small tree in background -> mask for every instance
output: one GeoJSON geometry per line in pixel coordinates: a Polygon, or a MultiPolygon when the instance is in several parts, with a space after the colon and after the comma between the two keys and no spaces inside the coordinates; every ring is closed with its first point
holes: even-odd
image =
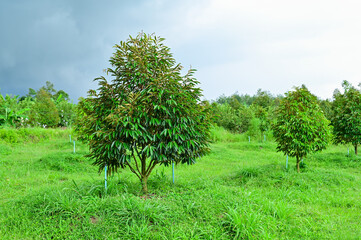
{"type": "Polygon", "coordinates": [[[322,99],[318,99],[318,103],[320,107],[324,113],[325,117],[329,120],[331,121],[333,115],[332,104],[333,102],[332,101],[328,99],[324,100],[322,99]]]}
{"type": "Polygon", "coordinates": [[[38,126],[53,127],[57,127],[57,126],[59,122],[59,116],[58,111],[55,104],[52,100],[50,96],[44,89],[41,89],[37,92],[35,104],[33,106],[31,110],[30,117],[30,121],[31,121],[33,125],[38,126]]]}
{"type": "Polygon", "coordinates": [[[67,127],[72,126],[73,123],[76,117],[75,108],[76,105],[67,101],[62,99],[63,100],[57,101],[56,102],[56,107],[58,111],[59,115],[59,126],[63,127],[67,127]]]}
{"type": "Polygon", "coordinates": [[[265,109],[267,109],[273,104],[274,98],[268,91],[262,91],[262,89],[258,89],[256,95],[254,97],[254,102],[251,104],[256,105],[262,107],[265,109]]]}
{"type": "Polygon", "coordinates": [[[261,135],[262,135],[270,129],[271,121],[269,117],[269,111],[268,107],[265,108],[261,106],[257,105],[252,105],[255,117],[259,119],[259,128],[261,135]]]}
{"type": "MultiPolygon", "coordinates": [[[[41,87],[40,90],[43,90],[48,93],[50,97],[54,100],[55,100],[54,97],[54,96],[56,93],[57,92],[54,87],[54,84],[49,81],[46,81],[45,86],[41,87]]],[[[31,89],[29,89],[29,94],[31,91],[31,89]]]]}
{"type": "Polygon", "coordinates": [[[98,91],[90,90],[89,97],[81,100],[78,105],[78,118],[76,126],[76,130],[82,140],[88,141],[90,149],[90,155],[101,172],[108,165],[108,173],[112,174],[120,168],[128,168],[138,177],[142,184],[143,192],[147,192],[147,180],[155,166],[159,164],[169,165],[171,162],[192,164],[198,158],[204,155],[208,149],[209,128],[211,123],[207,105],[200,102],[201,89],[197,87],[198,83],[193,76],[194,70],[189,70],[185,77],[181,75],[181,65],[177,64],[171,53],[169,48],[163,45],[164,39],[142,33],[135,38],[131,38],[115,46],[115,52],[110,60],[112,67],[107,69],[107,73],[111,75],[113,79],[109,82],[103,77],[96,79],[100,87],[98,91]]]}
{"type": "Polygon", "coordinates": [[[254,97],[255,99],[252,105],[255,116],[255,117],[259,119],[259,129],[262,136],[266,131],[270,130],[271,120],[269,116],[269,111],[273,104],[275,98],[267,91],[263,91],[259,89],[258,88],[257,93],[254,97]]]}
{"type": "Polygon", "coordinates": [[[353,87],[350,83],[345,80],[342,85],[344,89],[344,93],[342,94],[337,89],[334,93],[334,100],[332,104],[332,108],[333,112],[331,119],[331,123],[333,127],[334,139],[335,143],[340,144],[338,143],[344,144],[351,143],[354,147],[356,156],[358,151],[358,146],[361,142],[361,91],[353,87]]]}
{"type": "Polygon", "coordinates": [[[307,156],[308,153],[318,151],[325,149],[331,136],[329,122],[324,115],[317,102],[317,98],[310,93],[304,85],[300,88],[297,88],[293,91],[286,93],[286,97],[282,99],[276,111],[276,121],[273,127],[273,134],[277,143],[277,150],[296,158],[297,164],[297,171],[299,172],[301,159],[307,156]]]}

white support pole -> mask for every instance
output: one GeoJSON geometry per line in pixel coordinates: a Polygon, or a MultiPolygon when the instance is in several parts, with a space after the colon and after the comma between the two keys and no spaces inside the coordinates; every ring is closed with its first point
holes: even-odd
{"type": "Polygon", "coordinates": [[[174,165],[174,161],[172,161],[172,171],[173,185],[175,182],[175,176],[174,165]]]}
{"type": "Polygon", "coordinates": [[[105,192],[107,192],[107,165],[105,165],[105,192]]]}

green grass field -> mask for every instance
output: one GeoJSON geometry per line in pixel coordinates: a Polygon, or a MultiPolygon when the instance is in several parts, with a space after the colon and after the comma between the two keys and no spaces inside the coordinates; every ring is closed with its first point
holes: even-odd
{"type": "Polygon", "coordinates": [[[347,156],[347,146],[331,146],[324,152],[310,155],[305,161],[306,165],[298,175],[295,169],[295,159],[289,158],[289,169],[285,168],[286,157],[276,151],[276,144],[271,141],[262,142],[254,139],[249,144],[247,136],[230,134],[221,129],[213,130],[214,142],[211,146],[211,153],[198,161],[194,166],[178,165],[175,169],[175,184],[173,184],[171,168],[157,167],[150,177],[148,186],[150,193],[145,196],[141,194],[141,186],[138,179],[126,169],[108,179],[108,192],[104,191],[104,173],[98,174],[97,168],[91,165],[91,161],[83,156],[87,153],[87,147],[77,141],[76,154],[73,153],[73,144],[69,142],[69,130],[50,130],[34,129],[22,130],[0,129],[0,142],[0,239],[361,239],[361,158],[352,154],[347,156]]]}

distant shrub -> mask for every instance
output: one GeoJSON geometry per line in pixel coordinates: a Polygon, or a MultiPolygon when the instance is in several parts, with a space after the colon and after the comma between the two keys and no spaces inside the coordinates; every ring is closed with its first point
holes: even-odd
{"type": "Polygon", "coordinates": [[[65,127],[70,126],[71,126],[75,119],[75,107],[76,105],[67,101],[63,100],[61,100],[56,102],[56,106],[59,113],[59,120],[60,118],[59,126],[65,127]]]}
{"type": "Polygon", "coordinates": [[[216,124],[223,127],[228,130],[233,132],[242,133],[247,131],[250,125],[250,122],[252,118],[252,113],[250,109],[248,107],[241,105],[236,106],[232,107],[231,105],[227,104],[221,104],[223,105],[218,104],[215,109],[215,113],[217,117],[215,121],[216,124]],[[233,108],[236,107],[238,108],[233,108]]]}
{"type": "Polygon", "coordinates": [[[248,127],[247,135],[255,137],[260,137],[261,135],[260,125],[261,123],[260,119],[256,118],[252,118],[252,120],[250,122],[249,129],[248,127]]]}
{"type": "Polygon", "coordinates": [[[70,131],[70,130],[55,129],[33,128],[23,128],[19,129],[9,128],[1,128],[0,131],[0,141],[13,144],[13,143],[17,143],[38,142],[44,140],[46,140],[56,136],[60,137],[61,136],[65,137],[69,135],[70,131]]]}
{"type": "Polygon", "coordinates": [[[62,153],[55,153],[47,155],[39,159],[39,166],[51,170],[58,171],[71,172],[84,171],[85,169],[88,165],[82,164],[88,160],[88,159],[81,155],[71,153],[71,152],[66,153],[60,152],[62,153]]]}
{"type": "Polygon", "coordinates": [[[222,127],[216,126],[215,126],[211,128],[210,133],[210,137],[211,141],[216,142],[237,142],[244,141],[244,136],[240,134],[234,134],[222,127]]]}
{"type": "Polygon", "coordinates": [[[5,129],[0,129],[0,139],[8,143],[17,143],[18,141],[18,134],[17,134],[15,129],[7,128],[3,128],[5,129]]]}
{"type": "Polygon", "coordinates": [[[55,104],[52,100],[50,96],[45,90],[41,89],[40,90],[37,94],[36,98],[36,102],[31,109],[30,120],[32,122],[33,126],[50,127],[56,127],[58,124],[60,120],[58,111],[55,104]]]}

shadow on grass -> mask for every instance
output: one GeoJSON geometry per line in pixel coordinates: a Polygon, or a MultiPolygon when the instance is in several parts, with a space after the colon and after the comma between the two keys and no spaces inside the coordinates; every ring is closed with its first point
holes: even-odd
{"type": "Polygon", "coordinates": [[[274,151],[276,150],[276,146],[274,143],[264,142],[266,143],[258,142],[251,143],[245,142],[237,142],[235,143],[229,143],[227,144],[227,148],[231,149],[235,149],[241,151],[256,151],[258,152],[263,150],[274,151]]]}
{"type": "Polygon", "coordinates": [[[312,157],[317,163],[321,163],[323,165],[327,165],[327,167],[346,168],[354,168],[361,167],[361,156],[357,155],[353,153],[348,154],[340,153],[318,153],[320,154],[316,154],[312,157]]]}
{"type": "MultiPolygon", "coordinates": [[[[152,232],[153,228],[167,224],[168,216],[168,207],[155,201],[146,201],[132,194],[124,193],[113,197],[114,191],[110,185],[108,197],[100,197],[104,192],[104,187],[102,183],[98,182],[94,184],[88,182],[74,183],[67,188],[45,188],[33,193],[29,195],[23,196],[1,211],[6,220],[3,221],[6,227],[7,232],[18,231],[22,226],[16,224],[21,218],[21,222],[26,224],[28,228],[38,229],[41,234],[36,237],[48,239],[55,237],[61,239],[75,238],[80,239],[90,238],[95,239],[102,239],[104,232],[117,233],[112,238],[117,238],[124,235],[126,239],[140,239],[135,235],[148,236],[144,233],[152,232]],[[145,227],[141,232],[138,227],[145,227]]],[[[38,234],[34,230],[28,238],[33,238],[38,234]]],[[[152,239],[149,235],[146,239],[152,239]]]]}
{"type": "Polygon", "coordinates": [[[256,187],[289,188],[297,187],[299,189],[319,188],[322,187],[328,188],[344,186],[345,187],[349,187],[353,185],[355,178],[353,175],[337,171],[315,168],[316,169],[306,168],[301,170],[300,174],[293,168],[286,169],[283,165],[275,164],[270,164],[268,165],[253,167],[243,168],[236,171],[231,175],[219,179],[219,182],[224,185],[230,185],[244,187],[256,187]]]}
{"type": "Polygon", "coordinates": [[[90,168],[91,166],[91,160],[90,160],[82,155],[84,154],[74,153],[55,152],[57,153],[52,153],[44,156],[41,158],[35,163],[38,168],[42,169],[58,171],[67,172],[82,172],[90,168]]]}

